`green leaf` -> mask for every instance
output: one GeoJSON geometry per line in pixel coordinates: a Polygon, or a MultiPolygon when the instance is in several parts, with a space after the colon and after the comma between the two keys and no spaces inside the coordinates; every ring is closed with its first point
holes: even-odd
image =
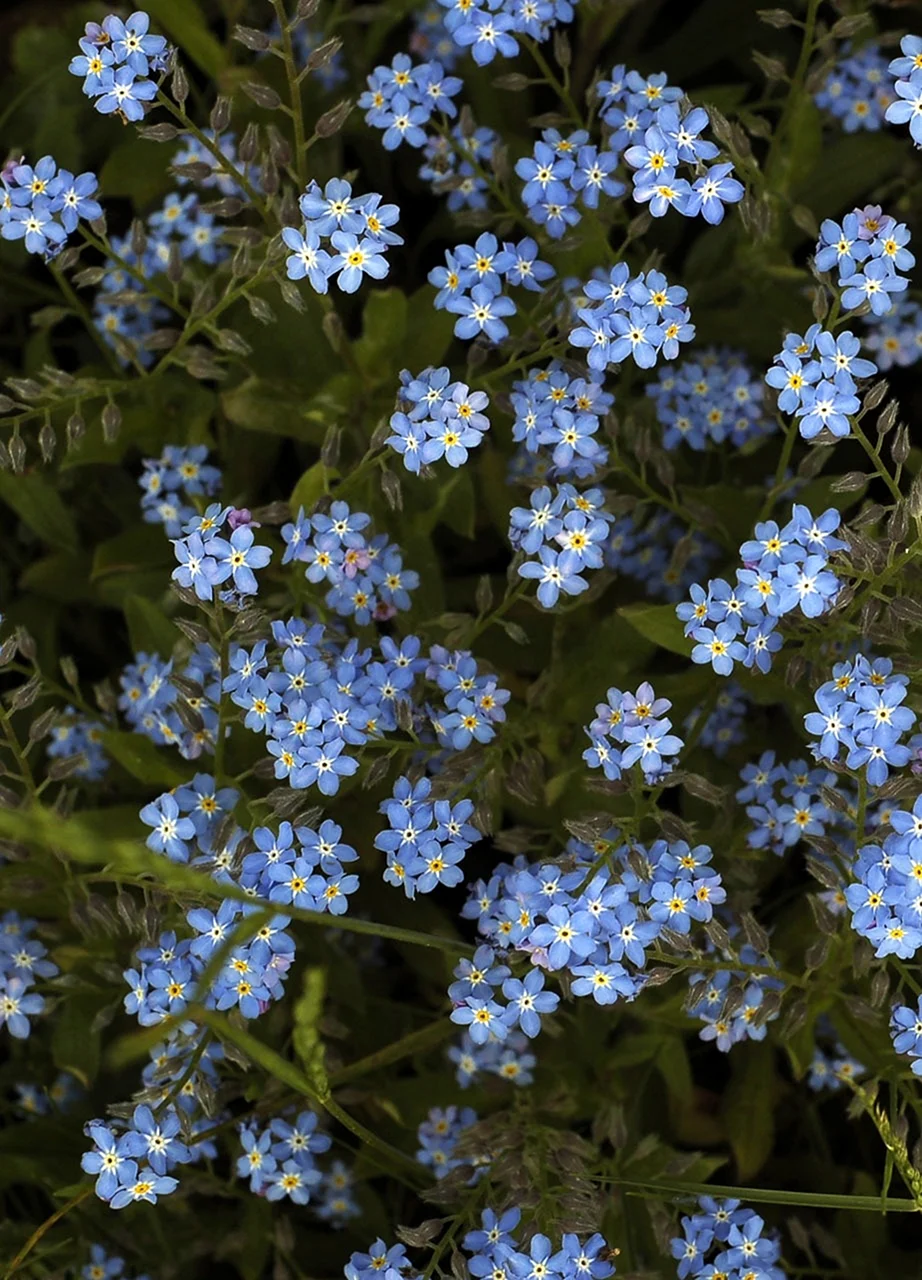
{"type": "Polygon", "coordinates": [[[166,748],[158,747],[149,739],[140,734],[111,730],[101,734],[104,748],[126,771],[141,782],[171,788],[186,782],[186,775],[169,761],[166,748]]]}
{"type": "Polygon", "coordinates": [[[28,566],[19,579],[19,587],[62,604],[73,604],[91,601],[94,594],[89,581],[92,561],[90,554],[85,552],[69,552],[61,551],[38,559],[28,566]]]}
{"type": "Polygon", "coordinates": [[[124,599],[123,606],[133,651],[138,652],[155,652],[165,658],[169,657],[178,638],[176,628],[160,607],[144,597],[136,595],[129,595],[124,599]]]}
{"type": "Polygon", "coordinates": [[[221,395],[221,406],[232,423],[248,430],[283,436],[320,444],[326,429],[325,422],[307,420],[304,415],[305,400],[295,388],[260,379],[253,376],[221,395]]]}
{"type": "Polygon", "coordinates": [[[89,1088],[98,1072],[100,1056],[100,1032],[92,1029],[92,1022],[100,1008],[100,996],[70,992],[54,1014],[51,1047],[53,1061],[59,1069],[68,1071],[78,1078],[84,1087],[89,1088]]]}
{"type": "Polygon", "coordinates": [[[118,196],[130,198],[137,210],[144,209],[167,193],[170,185],[166,169],[151,163],[151,154],[149,148],[138,145],[136,139],[115,147],[109,152],[99,174],[100,188],[105,191],[107,198],[118,196]]]}
{"type": "Polygon", "coordinates": [[[42,476],[36,473],[17,476],[8,471],[0,471],[0,500],[7,504],[34,533],[46,543],[71,551],[76,550],[78,543],[77,529],[71,513],[65,506],[56,489],[42,476]]]}
{"type": "Polygon", "coordinates": [[[211,78],[216,79],[224,69],[227,59],[223,48],[210,32],[206,19],[197,0],[151,0],[145,7],[151,16],[190,59],[211,78]]]}
{"type": "Polygon", "coordinates": [[[293,1042],[295,1051],[304,1066],[305,1074],[321,1099],[330,1095],[330,1087],[324,1063],[325,1047],[319,1034],[319,1023],[323,1013],[323,1006],[326,993],[326,970],[319,966],[312,966],[305,971],[301,995],[295,1004],[293,1012],[293,1042]]]}
{"type": "Polygon", "coordinates": [[[456,317],[446,310],[436,311],[432,305],[432,287],[426,284],[409,298],[405,345],[408,353],[412,353],[412,363],[415,368],[441,364],[452,340],[456,317]]]}
{"type": "Polygon", "coordinates": [[[173,560],[172,549],[161,525],[138,524],[97,545],[93,554],[91,580],[107,600],[120,604],[129,595],[160,595],[166,587],[168,576],[167,570],[173,560]]]}
{"type": "Polygon", "coordinates": [[[292,512],[295,517],[299,509],[303,508],[308,515],[319,499],[327,492],[330,480],[338,478],[339,472],[333,468],[328,468],[319,461],[303,473],[292,491],[290,502],[292,512]]]}
{"type": "Polygon", "coordinates": [[[623,618],[641,635],[660,647],[688,658],[692,644],[684,635],[684,626],[676,615],[675,606],[670,604],[654,605],[641,603],[620,607],[617,612],[623,618]]]}
{"type": "Polygon", "coordinates": [[[363,334],[353,345],[353,352],[360,366],[368,373],[382,375],[390,372],[392,361],[385,358],[405,351],[409,305],[406,295],[398,288],[387,288],[370,294],[363,313],[363,334]]]}
{"type": "Polygon", "coordinates": [[[882,179],[898,170],[905,160],[906,153],[903,139],[881,133],[841,134],[820,153],[809,175],[794,192],[795,202],[805,204],[821,216],[826,216],[831,211],[841,211],[858,203],[861,195],[872,190],[882,179]]]}
{"type": "Polygon", "coordinates": [[[731,1060],[732,1076],[724,1098],[723,1115],[729,1141],[735,1156],[740,1180],[747,1181],[757,1174],[770,1154],[774,1143],[774,1095],[775,1073],[774,1051],[770,1043],[749,1040],[735,1047],[731,1060]]]}

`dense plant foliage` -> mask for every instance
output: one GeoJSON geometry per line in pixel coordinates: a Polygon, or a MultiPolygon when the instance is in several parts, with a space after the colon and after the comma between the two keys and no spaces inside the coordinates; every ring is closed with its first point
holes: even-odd
{"type": "Polygon", "coordinates": [[[6,533],[0,569],[0,1275],[11,1277],[193,1276],[604,1280],[608,1275],[749,1280],[915,1274],[922,1203],[922,663],[922,450],[913,443],[922,324],[912,240],[922,209],[922,44],[897,1],[809,0],[763,11],[738,0],[270,0],[149,0],[147,11],[110,13],[93,2],[10,12],[2,109],[0,491],[6,533]]]}

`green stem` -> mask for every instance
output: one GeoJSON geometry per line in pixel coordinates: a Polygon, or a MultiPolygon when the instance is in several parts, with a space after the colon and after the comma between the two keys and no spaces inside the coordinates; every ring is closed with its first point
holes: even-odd
{"type": "Polygon", "coordinates": [[[162,90],[158,90],[156,101],[165,107],[200,144],[209,152],[219,165],[221,170],[231,175],[244,191],[248,198],[267,224],[272,223],[268,206],[255,190],[244,172],[230,163],[216,142],[211,139],[191,121],[183,109],[176,105],[162,90]]]}
{"type": "Polygon", "coordinates": [[[80,231],[87,243],[113,262],[122,270],[132,277],[145,291],[158,299],[172,311],[179,315],[184,319],[188,318],[188,311],[173,298],[171,294],[164,290],[114,250],[108,240],[99,238],[80,222],[80,231]]]}
{"type": "Polygon", "coordinates": [[[787,426],[784,443],[777,467],[773,483],[765,498],[756,523],[766,520],[779,493],[784,486],[784,477],[790,462],[794,446],[798,433],[798,424],[792,419],[787,426]]]}
{"type": "Polygon", "coordinates": [[[291,36],[291,32],[285,11],[284,0],[271,0],[280,26],[285,67],[288,83],[294,134],[295,171],[298,187],[303,189],[306,184],[306,172],[305,167],[306,155],[303,104],[291,36]]]}
{"type": "Polygon", "coordinates": [[[527,44],[535,62],[548,84],[553,88],[577,125],[583,127],[584,123],[583,118],[574,101],[567,87],[562,83],[551,69],[538,44],[534,41],[528,40],[527,44]]]}
{"type": "Polygon", "coordinates": [[[377,1051],[344,1067],[330,1076],[330,1083],[334,1088],[415,1054],[429,1050],[453,1034],[458,1029],[448,1018],[442,1017],[435,1022],[408,1034],[377,1051]]]}
{"type": "MultiPolygon", "coordinates": [[[[83,324],[87,332],[109,365],[117,375],[121,372],[114,352],[104,340],[89,311],[80,300],[70,283],[58,267],[53,262],[49,264],[49,269],[58,286],[71,308],[83,324]]],[[[137,372],[143,374],[143,368],[134,360],[137,372]]]]}
{"type": "MultiPolygon", "coordinates": [[[[847,1212],[858,1211],[881,1212],[881,1200],[879,1196],[817,1193],[791,1191],[752,1187],[738,1187],[708,1183],[686,1182],[671,1179],[655,1181],[627,1179],[616,1176],[590,1176],[593,1181],[612,1184],[659,1198],[677,1195],[691,1197],[703,1195],[741,1199],[757,1203],[837,1209],[847,1212]]],[[[886,1212],[919,1212],[919,1205],[913,1200],[902,1198],[887,1198],[885,1206],[886,1212]]]]}
{"type": "Polygon", "coordinates": [[[877,473],[887,486],[895,501],[899,503],[902,499],[902,494],[899,487],[885,466],[877,450],[872,444],[856,421],[852,419],[852,431],[873,464],[877,473]]]}
{"type": "Polygon", "coordinates": [[[45,1235],[56,1223],[90,1197],[93,1191],[92,1186],[87,1186],[52,1214],[34,1231],[20,1251],[15,1255],[4,1274],[4,1280],[9,1280],[21,1267],[28,1256],[45,1235]]]}

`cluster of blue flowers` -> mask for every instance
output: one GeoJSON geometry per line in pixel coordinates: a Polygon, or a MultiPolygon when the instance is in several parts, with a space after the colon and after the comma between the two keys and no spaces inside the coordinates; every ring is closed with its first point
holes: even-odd
{"type": "Polygon", "coordinates": [[[742,355],[726,349],[706,348],[694,356],[686,358],[673,369],[662,369],[656,381],[647,384],[646,392],[655,402],[657,419],[663,430],[663,446],[671,451],[684,442],[694,451],[704,451],[709,443],[720,444],[728,440],[737,448],[777,431],[777,422],[768,414],[761,382],[742,355]]]}
{"type": "Polygon", "coordinates": [[[799,608],[806,618],[816,618],[833,605],[841,583],[828,566],[828,555],[848,545],[834,535],[841,522],[840,512],[831,507],[817,519],[804,505],[794,504],[790,521],[781,529],[773,519],[755,525],[755,537],[741,545],[740,554],[745,567],[737,570],[734,588],[723,579],[711,579],[706,590],[699,584],[692,585],[690,600],[679,605],[676,612],[685,625],[685,634],[696,641],[690,657],[695,663],[710,664],[718,675],[729,676],[737,662],[766,674],[771,667],[774,654],[782,647],[782,638],[775,629],[780,618],[799,608]]]}
{"type": "Polygon", "coordinates": [[[400,211],[396,205],[381,205],[381,196],[375,193],[353,197],[351,183],[334,177],[322,188],[312,179],[298,203],[304,220],[301,229],[289,226],[283,227],[282,238],[290,253],[286,260],[287,276],[293,280],[306,279],[317,293],[327,294],[330,279],[334,277],[341,292],[353,293],[358,289],[365,274],[376,280],[384,279],[390,269],[385,255],[392,246],[402,244],[404,239],[390,229],[398,219],[400,211]],[[335,252],[331,253],[322,247],[327,239],[335,252]]]}
{"type": "MultiPolygon", "coordinates": [[[[159,458],[143,459],[143,470],[138,482],[142,490],[141,509],[146,522],[163,524],[168,537],[175,539],[181,536],[185,526],[196,519],[198,514],[192,502],[183,499],[214,497],[220,489],[222,478],[221,470],[207,462],[208,450],[206,445],[175,446],[167,445],[159,458]]],[[[212,519],[208,517],[206,534],[213,528],[212,519]]]]}
{"type": "Polygon", "coordinates": [[[890,659],[869,659],[859,653],[853,660],[834,665],[831,678],[815,692],[816,712],[808,713],[804,719],[805,728],[815,740],[811,745],[817,760],[838,760],[841,746],[847,748],[846,764],[849,769],[865,769],[868,783],[877,788],[887,781],[891,767],[902,768],[912,759],[912,746],[900,741],[916,721],[916,714],[903,704],[908,692],[908,676],[894,672],[890,659]]]}
{"type": "MultiPolygon", "coordinates": [[[[453,1005],[451,1021],[467,1028],[471,1042],[475,1045],[485,1044],[489,1040],[504,1041],[510,1029],[520,1028],[527,1037],[534,1038],[541,1031],[541,1016],[555,1012],[560,999],[556,993],[544,990],[545,979],[539,968],[531,967],[523,979],[513,978],[511,969],[505,964],[497,963],[494,948],[480,945],[471,960],[462,959],[454,970],[455,980],[447,990],[453,1005]],[[500,1003],[500,989],[504,1003],[500,1003]]],[[[535,946],[552,945],[558,936],[551,922],[536,926],[529,936],[535,946]]],[[[576,933],[579,924],[573,924],[572,933],[576,933]]]]}
{"type": "Polygon", "coordinates": [[[876,131],[882,128],[886,112],[893,101],[892,87],[887,83],[887,61],[876,44],[871,41],[855,53],[850,52],[850,46],[845,46],[846,53],[828,74],[813,98],[817,106],[827,111],[840,122],[845,131],[851,133],[861,130],[876,131]]]}
{"type": "MultiPolygon", "coordinates": [[[[587,589],[588,583],[581,573],[602,567],[604,547],[613,518],[602,506],[604,495],[597,489],[579,492],[571,484],[557,484],[553,492],[546,486],[533,490],[528,507],[514,507],[510,513],[509,539],[515,550],[538,559],[527,559],[516,569],[521,578],[537,580],[537,599],[548,610],[556,604],[561,593],[572,597],[587,589]]],[[[576,418],[568,411],[560,411],[574,419],[574,433],[576,418]]],[[[571,429],[563,425],[562,429],[565,434],[571,429]]]]}
{"type": "Polygon", "coordinates": [[[459,78],[446,75],[440,63],[433,61],[415,65],[407,54],[397,54],[389,66],[379,65],[367,78],[367,89],[358,100],[358,107],[365,111],[365,122],[383,132],[382,144],[387,151],[395,150],[404,142],[414,149],[423,149],[428,139],[424,128],[436,112],[453,119],[458,113],[453,100],[464,84],[459,78]]]}
{"type": "Polygon", "coordinates": [[[610,269],[606,278],[590,280],[583,288],[584,297],[576,307],[576,317],[582,322],[569,331],[569,341],[572,346],[587,350],[586,360],[591,370],[602,374],[611,366],[618,366],[630,357],[639,368],[652,368],[660,358],[671,361],[678,356],[681,343],[691,341],[695,334],[688,307],[683,306],[688,292],[680,286],[671,286],[659,271],[642,272],[633,278],[626,263],[619,263],[610,269]]]}
{"type": "Polygon", "coordinates": [[[237,1160],[237,1176],[249,1179],[250,1190],[273,1202],[288,1197],[294,1204],[305,1205],[311,1200],[312,1193],[322,1184],[323,1176],[315,1161],[315,1155],[328,1151],[332,1143],[330,1137],[317,1129],[317,1115],[311,1111],[303,1111],[291,1122],[281,1117],[275,1118],[262,1130],[255,1120],[240,1124],[239,1132],[243,1153],[237,1160]]]}
{"type": "Polygon", "coordinates": [[[770,956],[761,954],[748,942],[739,947],[738,962],[748,968],[738,970],[733,967],[734,955],[729,951],[719,951],[711,944],[707,950],[717,954],[726,966],[713,971],[690,973],[688,979],[690,994],[687,1010],[690,1016],[698,1018],[704,1025],[698,1037],[705,1042],[712,1042],[719,1051],[726,1053],[736,1044],[746,1040],[761,1040],[765,1038],[768,1023],[779,1017],[779,1006],[766,1000],[767,993],[783,991],[784,983],[771,972],[776,967],[770,956]],[[764,972],[752,972],[760,967],[764,972]]]}
{"type": "Polygon", "coordinates": [[[695,583],[705,576],[720,551],[718,547],[699,533],[691,531],[667,511],[658,509],[643,522],[636,513],[630,512],[614,521],[604,548],[605,566],[636,581],[649,597],[678,602],[695,583]],[[688,556],[675,563],[673,554],[677,545],[687,548],[688,556]]]}
{"type": "Polygon", "coordinates": [[[764,1236],[765,1222],[754,1210],[741,1205],[740,1200],[725,1200],[702,1195],[698,1201],[698,1212],[681,1219],[682,1236],[672,1239],[672,1253],[678,1264],[677,1272],[678,1280],[717,1280],[720,1276],[730,1280],[785,1280],[786,1272],[777,1264],[781,1256],[781,1244],[776,1232],[764,1236]]]}
{"type": "Polygon", "coordinates": [[[185,759],[198,759],[204,751],[213,751],[217,729],[217,705],[220,695],[220,659],[214,648],[207,643],[196,646],[183,665],[174,671],[174,661],[161,659],[158,655],[141,652],[135,655],[135,661],[126,665],[120,677],[121,692],[118,699],[118,707],[133,730],[142,734],[158,745],[176,746],[185,759]],[[174,674],[187,683],[183,695],[172,678],[174,674]],[[199,686],[201,693],[189,692],[191,686],[199,686]]]}
{"type": "Polygon", "coordinates": [[[433,301],[436,310],[446,310],[458,316],[454,328],[454,335],[466,341],[481,336],[495,343],[501,342],[510,333],[504,318],[517,313],[516,303],[502,292],[504,283],[534,290],[554,274],[553,268],[538,259],[538,247],[535,241],[527,237],[517,244],[506,241],[501,248],[493,233],[483,232],[473,246],[463,244],[445,252],[445,264],[429,271],[428,280],[438,291],[433,301]]]}
{"type": "Polygon", "coordinates": [[[859,1079],[867,1070],[864,1064],[850,1054],[839,1038],[831,1022],[826,1015],[821,1015],[817,1023],[817,1036],[823,1042],[816,1044],[808,1073],[808,1085],[815,1092],[825,1090],[840,1092],[849,1081],[859,1079]]]}
{"type": "Polygon", "coordinates": [[[40,979],[51,978],[59,973],[59,967],[49,959],[47,950],[33,935],[37,921],[21,918],[16,911],[7,911],[0,919],[0,1026],[5,1025],[11,1036],[17,1039],[28,1039],[31,1028],[29,1019],[42,1013],[45,1007],[44,997],[32,989],[40,979]]]}
{"type": "Polygon", "coordinates": [[[579,197],[587,209],[597,209],[601,195],[616,197],[624,194],[626,185],[612,175],[618,164],[618,155],[612,150],[591,145],[587,130],[579,130],[564,138],[556,129],[546,129],[534,145],[533,154],[516,161],[515,172],[524,182],[521,198],[531,220],[543,228],[552,239],[561,239],[568,229],[580,221],[581,215],[576,206],[579,197]]]}
{"type": "MultiPolygon", "coordinates": [[[[100,333],[125,362],[120,340],[129,342],[134,360],[148,368],[156,358],[150,344],[160,323],[168,320],[171,312],[143,283],[197,260],[210,267],[226,259],[230,251],[214,215],[206,210],[195,192],[170,192],[160,207],[146,218],[141,243],[129,235],[110,238],[112,256],[107,260],[93,304],[93,318],[100,333]]],[[[225,195],[242,195],[242,188],[199,141],[190,137],[188,146],[176,153],[176,166],[194,163],[211,171],[199,182],[203,188],[216,187],[225,195]]],[[[228,157],[229,168],[234,166],[234,135],[226,134],[217,139],[221,152],[228,157]]],[[[258,191],[258,174],[251,172],[249,180],[258,191]]],[[[189,179],[177,172],[179,186],[187,186],[189,179]]]]}
{"type": "Polygon", "coordinates": [[[803,335],[789,334],[765,377],[766,383],[779,391],[778,406],[781,411],[795,414],[799,419],[799,432],[804,439],[813,440],[824,431],[837,440],[851,433],[849,417],[861,409],[855,379],[870,376],[878,370],[874,363],[859,356],[861,342],[852,332],[846,330],[837,336],[815,324],[803,335]]]}
{"type": "Polygon", "coordinates": [[[909,1056],[911,1060],[911,1071],[918,1076],[922,1076],[922,997],[920,997],[915,1008],[904,1005],[895,1005],[892,1010],[890,1023],[891,1035],[895,1052],[909,1056]]]}
{"type": "Polygon", "coordinates": [[[137,951],[138,968],[126,970],[124,976],[130,990],[124,1001],[126,1012],[135,1015],[142,1026],[155,1026],[166,1019],[183,1013],[196,998],[208,1007],[223,1010],[238,1008],[242,1017],[252,1019],[263,1013],[272,1001],[280,999],[284,991],[284,977],[294,959],[294,941],[283,929],[290,922],[287,916],[276,916],[259,928],[253,941],[231,948],[229,958],[208,991],[199,991],[199,980],[211,956],[231,936],[238,916],[257,911],[227,898],[214,914],[206,908],[196,908],[188,912],[186,919],[196,936],[178,939],[174,931],[161,934],[157,944],[137,951]]]}
{"type": "MultiPolygon", "coordinates": [[[[461,864],[469,847],[481,838],[481,833],[469,821],[474,809],[471,800],[462,800],[453,805],[449,800],[430,800],[431,782],[426,776],[414,784],[408,777],[401,776],[395,784],[391,796],[379,805],[379,812],[387,818],[388,826],[375,837],[374,846],[387,854],[384,881],[403,889],[409,899],[417,893],[429,893],[439,884],[454,886],[462,881],[461,864]]],[[[457,708],[467,700],[456,684],[449,697],[457,708]]],[[[460,724],[464,716],[455,712],[460,724]]]]}
{"type": "Polygon", "coordinates": [[[584,1240],[572,1233],[563,1234],[556,1249],[548,1237],[540,1233],[533,1234],[528,1241],[518,1240],[513,1234],[521,1219],[521,1209],[513,1207],[500,1214],[489,1208],[482,1212],[480,1228],[468,1232],[462,1242],[462,1248],[469,1254],[468,1269],[473,1276],[552,1277],[556,1280],[604,1280],[616,1271],[609,1257],[611,1251],[602,1235],[596,1232],[584,1240]]]}
{"type": "Polygon", "coordinates": [[[130,1123],[125,1126],[116,1122],[108,1124],[99,1119],[88,1122],[84,1131],[94,1146],[82,1156],[81,1165],[84,1171],[96,1176],[95,1193],[115,1211],[141,1201],[156,1204],[159,1196],[170,1195],[180,1184],[168,1171],[195,1158],[192,1150],[181,1138],[181,1123],[175,1106],[167,1106],[156,1115],[150,1106],[139,1104],[134,1110],[130,1123]]]}
{"type": "Polygon", "coordinates": [[[230,1120],[229,1114],[218,1110],[214,1101],[219,1080],[218,1065],[225,1057],[221,1044],[205,1039],[194,1023],[182,1023],[171,1030],[167,1040],[151,1049],[150,1060],[142,1071],[143,1100],[134,1107],[119,1107],[120,1114],[107,1121],[96,1118],[83,1127],[93,1146],[82,1156],[81,1167],[96,1178],[95,1194],[115,1210],[142,1201],[153,1203],[176,1190],[180,1182],[172,1173],[182,1165],[217,1159],[219,1150],[207,1132],[218,1121],[230,1120]]]}
{"type": "Polygon", "coordinates": [[[902,38],[900,46],[902,56],[890,61],[888,69],[889,73],[895,80],[894,89],[897,97],[895,101],[891,99],[886,109],[885,118],[888,123],[908,124],[911,136],[917,146],[922,146],[922,38],[908,34],[902,38]]]}
{"type": "Polygon", "coordinates": [[[922,355],[922,307],[904,295],[896,298],[890,311],[880,318],[872,312],[864,317],[868,330],[863,337],[863,345],[872,355],[880,370],[885,372],[894,367],[906,367],[918,361],[922,355]]]}
{"type": "Polygon", "coordinates": [[[449,466],[457,468],[467,462],[469,450],[478,446],[491,425],[485,412],[490,400],[484,391],[471,391],[467,384],[452,380],[448,367],[435,368],[430,366],[414,377],[408,369],[401,372],[397,411],[390,418],[391,436],[386,440],[402,458],[406,469],[417,475],[422,464],[428,465],[444,457],[449,466]]]}
{"type": "Polygon", "coordinates": [[[613,68],[609,79],[599,82],[596,92],[601,100],[601,117],[610,132],[607,145],[616,156],[621,154],[634,172],[633,200],[647,205],[653,217],[663,217],[670,207],[689,217],[701,216],[714,226],[724,219],[725,205],[740,202],[745,189],[732,175],[735,167],[728,160],[705,168],[705,163],[718,157],[718,147],[700,136],[710,123],[706,109],[696,107],[681,115],[682,88],[668,84],[665,72],[646,77],[621,65],[613,68]],[[676,175],[683,166],[695,181],[676,175]]]}
{"type": "MultiPolygon", "coordinates": [[[[897,273],[909,270],[915,265],[915,258],[908,248],[911,234],[906,225],[883,213],[881,207],[868,205],[845,216],[841,224],[826,219],[822,224],[816,251],[816,267],[822,271],[838,270],[838,285],[843,291],[841,301],[846,310],[856,309],[866,304],[874,315],[881,316],[889,312],[895,300],[891,295],[904,292],[908,287],[908,278],[897,273]]],[[[873,367],[863,372],[848,362],[858,351],[857,341],[849,334],[839,335],[850,339],[848,344],[837,351],[835,341],[820,345],[819,337],[832,339],[833,335],[820,334],[819,326],[814,326],[806,336],[807,350],[798,353],[810,356],[815,348],[820,359],[820,373],[828,380],[841,373],[863,378],[876,371],[873,367]],[[831,368],[823,367],[823,356],[833,360],[831,368]]],[[[836,384],[845,392],[854,391],[854,381],[836,384]]]]}
{"type": "Polygon", "coordinates": [[[16,1096],[14,1107],[27,1118],[56,1113],[64,1114],[70,1111],[85,1095],[85,1091],[79,1084],[74,1076],[68,1072],[62,1070],[47,1087],[32,1081],[18,1082],[15,1086],[16,1096]]]}
{"type": "Polygon", "coordinates": [[[516,57],[520,48],[517,36],[540,42],[546,41],[557,24],[573,22],[577,0],[437,0],[444,11],[443,28],[460,50],[469,50],[477,65],[487,65],[498,55],[507,58],[516,57]]]}
{"type": "Polygon", "coordinates": [[[673,704],[668,699],[657,698],[651,685],[644,681],[634,694],[612,687],[607,692],[607,701],[596,705],[596,717],[584,730],[592,744],[582,755],[590,768],[601,768],[608,781],[620,779],[624,771],[639,763],[646,783],[653,786],[672,770],[674,762],[669,758],[676,756],[684,745],[682,739],[672,733],[672,722],[665,716],[673,704]]]}
{"type": "Polygon", "coordinates": [[[170,59],[170,50],[164,37],[149,33],[150,18],[146,12],[136,11],[126,21],[110,13],[101,24],[88,22],[79,44],[81,53],[73,58],[68,68],[71,74],[83,78],[82,92],[94,101],[95,109],[102,114],[118,113],[124,122],[143,120],[146,105],[157,96],[158,86],[149,76],[167,71],[170,59]]]}
{"type": "Polygon", "coordinates": [[[300,509],[296,518],[282,527],[281,533],[286,546],[282,559],[283,565],[294,561],[307,564],[304,575],[309,583],[330,583],[324,602],[342,618],[354,617],[359,625],[386,621],[411,607],[410,593],[419,585],[418,573],[404,568],[400,548],[383,534],[365,535],[372,519],[366,512],[353,512],[343,500],[334,500],[328,513],[317,512],[309,517],[300,509]]]}
{"type": "Polygon", "coordinates": [[[531,369],[526,378],[513,381],[510,399],[514,415],[513,437],[529,454],[538,455],[543,445],[550,451],[550,463],[545,474],[551,479],[566,478],[589,479],[608,461],[608,451],[596,438],[603,417],[614,404],[614,396],[604,390],[601,373],[588,377],[573,377],[556,361],[545,369],[531,369]]]}
{"type": "MultiPolygon", "coordinates": [[[[742,742],[745,735],[745,721],[750,706],[749,699],[737,682],[731,679],[727,687],[718,692],[713,709],[707,716],[698,735],[699,744],[710,749],[720,758],[725,756],[730,746],[742,742]]],[[[693,729],[704,709],[699,705],[690,712],[684,723],[686,733],[693,729]]]]}
{"type": "MultiPolygon", "coordinates": [[[[745,812],[753,824],[747,835],[747,844],[754,849],[769,848],[779,857],[805,837],[823,835],[842,818],[822,801],[820,789],[831,784],[848,796],[848,790],[831,770],[820,765],[811,767],[805,760],[794,760],[786,764],[776,763],[775,751],[769,750],[760,755],[759,761],[745,765],[739,774],[743,785],[736,792],[737,801],[746,806],[745,812]]],[[[846,819],[839,839],[846,838],[846,831],[853,825],[846,819]]]]}
{"type": "Polygon", "coordinates": [[[506,1082],[521,1088],[533,1083],[533,1070],[537,1062],[535,1054],[530,1051],[531,1045],[527,1036],[517,1028],[508,1029],[504,1039],[492,1037],[481,1043],[476,1043],[468,1030],[464,1031],[459,1040],[448,1049],[447,1058],[456,1066],[455,1078],[459,1086],[464,1089],[480,1080],[483,1075],[493,1075],[506,1082]]]}
{"type": "Polygon", "coordinates": [[[44,255],[47,260],[53,259],[61,250],[81,219],[91,221],[102,216],[102,207],[94,197],[98,187],[98,180],[92,172],[86,172],[76,176],[68,170],[60,169],[51,155],[45,155],[33,167],[22,161],[8,161],[0,170],[0,236],[9,241],[22,240],[28,253],[44,255]]]}
{"type": "Polygon", "coordinates": [[[435,195],[446,195],[448,212],[457,212],[463,209],[483,209],[487,207],[490,182],[496,177],[493,162],[494,150],[499,142],[499,135],[488,126],[478,126],[469,131],[456,124],[447,131],[430,135],[423,150],[423,162],[418,171],[421,180],[429,183],[435,195]]]}
{"type": "Polygon", "coordinates": [[[271,548],[255,543],[253,529],[259,527],[246,509],[223,508],[219,502],[208,506],[203,514],[194,516],[183,525],[183,536],[172,540],[178,565],[171,576],[179,586],[194,592],[198,600],[209,604],[216,596],[225,604],[239,603],[243,598],[257,593],[258,587],[255,571],[267,567],[272,555],[271,548]],[[227,525],[228,537],[220,536],[227,525]]]}
{"type": "Polygon", "coordinates": [[[431,1170],[436,1179],[441,1179],[454,1169],[467,1162],[454,1154],[459,1139],[464,1131],[478,1120],[477,1113],[471,1108],[451,1105],[446,1108],[431,1108],[427,1117],[417,1128],[418,1149],[415,1157],[421,1165],[431,1170]]]}
{"type": "Polygon", "coordinates": [[[871,942],[878,957],[892,954],[904,960],[913,958],[922,944],[922,798],[917,797],[911,811],[895,810],[889,813],[890,831],[879,844],[867,843],[860,846],[852,870],[854,881],[846,887],[845,896],[851,915],[852,928],[871,942]]]}
{"type": "Polygon", "coordinates": [[[568,841],[564,863],[531,864],[523,857],[496,867],[489,880],[473,883],[462,916],[475,920],[488,945],[479,948],[472,961],[461,961],[449,994],[455,1005],[451,1019],[468,1028],[466,1042],[455,1056],[461,1077],[467,1066],[478,1070],[482,1065],[468,1047],[503,1043],[513,1030],[532,1038],[540,1032],[542,1016],[556,1009],[558,997],[545,989],[544,971],[567,970],[569,991],[577,997],[590,996],[601,1006],[634,999],[644,985],[648,948],[669,945],[664,930],[687,936],[695,923],[707,923],[726,896],[719,876],[708,867],[713,853],[705,844],[691,849],[686,842],[657,840],[649,847],[622,843],[617,830],[609,830],[591,846],[574,838],[568,841]],[[522,979],[513,977],[507,963],[517,951],[528,955],[532,966],[522,979]]]}
{"type": "Polygon", "coordinates": [[[69,706],[64,709],[63,716],[51,729],[46,755],[51,759],[66,759],[73,762],[68,776],[85,781],[98,781],[105,775],[109,767],[109,761],[102,742],[102,735],[106,727],[103,722],[89,717],[69,706]]]}

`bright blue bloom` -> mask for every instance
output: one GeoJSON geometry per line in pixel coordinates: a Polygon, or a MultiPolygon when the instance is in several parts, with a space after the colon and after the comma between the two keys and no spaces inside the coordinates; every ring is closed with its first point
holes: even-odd
{"type": "Polygon", "coordinates": [[[529,1038],[534,1038],[541,1031],[541,1015],[554,1012],[559,1004],[559,996],[555,993],[544,990],[544,977],[540,970],[532,968],[523,980],[508,978],[504,981],[502,989],[504,997],[509,1001],[505,1016],[510,1027],[518,1025],[529,1038]]]}
{"type": "Polygon", "coordinates": [[[454,328],[455,336],[464,339],[471,339],[482,333],[493,342],[501,342],[509,333],[508,327],[501,317],[512,315],[517,309],[514,301],[502,295],[496,295],[488,285],[476,283],[471,290],[470,296],[451,299],[446,305],[449,311],[459,316],[454,328]]]}
{"type": "MultiPolygon", "coordinates": [[[[839,281],[843,290],[841,304],[848,310],[855,309],[867,302],[874,315],[882,316],[890,309],[894,300],[890,295],[907,290],[908,279],[893,274],[886,262],[879,258],[874,258],[862,264],[864,270],[839,281]]],[[[920,117],[919,131],[922,135],[922,117],[920,117]]]]}
{"type": "Polygon", "coordinates": [[[366,238],[359,239],[357,235],[344,231],[334,231],[331,237],[331,243],[338,252],[330,261],[330,272],[337,272],[336,283],[343,292],[352,293],[359,288],[364,273],[375,279],[383,279],[389,271],[389,266],[382,253],[384,246],[377,240],[366,238]]]}

